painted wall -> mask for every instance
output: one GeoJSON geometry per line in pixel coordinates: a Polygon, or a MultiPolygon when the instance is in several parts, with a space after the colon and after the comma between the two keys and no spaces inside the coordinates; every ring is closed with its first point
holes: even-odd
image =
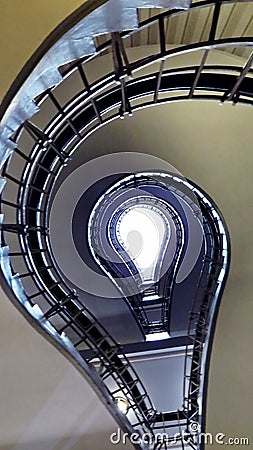
{"type": "Polygon", "coordinates": [[[105,2],[104,0],[37,0],[1,0],[0,5],[0,34],[1,32],[0,47],[1,66],[0,75],[0,102],[14,80],[24,65],[43,41],[55,28],[62,21],[79,7],[84,4],[83,10],[88,12],[105,2]]]}

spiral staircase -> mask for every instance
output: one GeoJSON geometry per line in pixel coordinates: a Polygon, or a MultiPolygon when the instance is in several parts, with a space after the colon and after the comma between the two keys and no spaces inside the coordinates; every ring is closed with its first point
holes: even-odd
{"type": "MultiPolygon", "coordinates": [[[[194,195],[194,200],[189,203],[195,216],[201,215],[205,253],[200,255],[203,263],[196,289],[188,309],[188,330],[182,334],[185,361],[182,388],[182,406],[176,410],[158,411],[141,378],[135,369],[121,340],[115,339],[113,326],[108,329],[88,300],[80,298],[79,288],[59,262],[57,238],[50,223],[61,187],[67,180],[72,171],[86,162],[85,145],[90,137],[118,119],[133,120],[144,109],[191,100],[202,100],[245,105],[252,105],[252,46],[251,19],[234,34],[228,25],[242,9],[245,19],[248,11],[252,11],[252,2],[189,2],[176,0],[171,2],[152,2],[154,9],[146,9],[148,2],[121,2],[119,8],[117,2],[110,1],[88,12],[85,6],[68,19],[59,38],[59,30],[50,37],[21,73],[17,82],[5,97],[1,109],[1,276],[5,293],[26,319],[73,363],[86,378],[123,431],[130,435],[137,431],[141,435],[148,432],[154,437],[157,432],[166,430],[173,441],[173,433],[179,435],[174,448],[204,448],[198,433],[205,431],[207,382],[214,329],[221,297],[229,266],[229,237],[223,218],[210,197],[190,181],[169,172],[170,189],[185,198],[194,195]],[[115,402],[119,394],[128,399],[128,413],[122,415],[115,402]],[[192,32],[197,17],[202,26],[192,32]],[[200,425],[195,431],[191,429],[192,422],[200,425]],[[187,443],[183,438],[186,432],[187,443]]],[[[147,309],[142,300],[125,293],[121,296],[144,335],[153,327],[147,321],[147,309]]],[[[148,445],[141,441],[134,444],[135,448],[167,448],[172,442],[166,441],[148,445]]],[[[172,270],[165,286],[170,290],[176,278],[172,270]]],[[[176,247],[179,254],[182,243],[182,230],[176,229],[180,235],[176,247]]],[[[64,255],[68,265],[72,265],[71,255],[64,255]]],[[[115,267],[107,264],[105,269],[111,274],[115,267]]],[[[130,173],[129,168],[124,168],[116,174],[130,173]]],[[[165,385],[161,389],[170,389],[165,385]]]]}

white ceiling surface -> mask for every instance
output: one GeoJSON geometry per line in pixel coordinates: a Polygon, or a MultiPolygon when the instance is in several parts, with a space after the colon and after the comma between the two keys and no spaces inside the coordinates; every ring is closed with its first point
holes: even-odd
{"type": "Polygon", "coordinates": [[[151,399],[153,399],[155,408],[159,411],[176,411],[182,407],[183,391],[183,381],[185,357],[185,348],[181,349],[173,349],[169,352],[159,352],[154,356],[151,351],[150,359],[146,356],[132,359],[133,365],[138,375],[144,384],[149,394],[151,399]],[[163,385],[165,389],[161,389],[163,385]]]}

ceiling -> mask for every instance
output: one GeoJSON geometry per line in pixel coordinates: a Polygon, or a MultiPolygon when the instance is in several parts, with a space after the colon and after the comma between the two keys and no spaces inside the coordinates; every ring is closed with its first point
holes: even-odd
{"type": "MultiPolygon", "coordinates": [[[[198,184],[209,193],[221,209],[230,231],[232,247],[232,264],[228,282],[222,302],[215,337],[210,371],[207,430],[214,433],[222,432],[228,436],[247,436],[253,443],[252,424],[253,377],[252,350],[253,333],[252,320],[252,284],[253,258],[251,249],[253,244],[251,220],[253,211],[252,176],[253,159],[251,146],[252,112],[250,107],[238,104],[234,107],[229,103],[222,106],[215,102],[197,100],[157,106],[135,112],[134,117],[127,117],[122,121],[114,121],[101,128],[85,141],[85,154],[78,151],[72,162],[73,168],[88,159],[113,152],[124,151],[147,153],[162,158],[177,168],[182,174],[198,184]],[[124,147],[122,150],[122,136],[124,136],[124,147]]],[[[88,449],[97,450],[114,448],[108,437],[117,427],[86,382],[72,366],[58,352],[30,327],[2,293],[1,298],[0,333],[1,337],[0,416],[0,450],[7,450],[70,450],[88,449]]],[[[210,12],[202,11],[183,22],[183,18],[175,18],[166,33],[169,45],[192,42],[194,32],[195,39],[204,38],[205,29],[210,12]]],[[[239,5],[228,5],[220,31],[222,37],[233,30],[238,35],[252,35],[253,5],[246,2],[239,5]]],[[[157,29],[151,35],[144,32],[128,43],[133,46],[157,44],[157,29]]],[[[235,55],[234,63],[249,55],[249,49],[232,50],[235,55]]],[[[48,33],[49,3],[43,5],[45,27],[42,32],[48,33]]],[[[143,10],[138,13],[141,21],[156,11],[143,10]]],[[[7,22],[11,20],[11,8],[6,5],[7,22]]],[[[28,42],[25,28],[21,30],[24,42],[28,42]]],[[[20,24],[26,16],[25,9],[19,18],[20,24]]],[[[32,2],[27,1],[27,8],[32,8],[32,2]]],[[[63,18],[58,15],[55,24],[63,18]]],[[[6,73],[5,84],[10,81],[6,73]]],[[[11,38],[6,33],[6,43],[11,38]]],[[[15,37],[9,41],[14,43],[15,37]]]]}

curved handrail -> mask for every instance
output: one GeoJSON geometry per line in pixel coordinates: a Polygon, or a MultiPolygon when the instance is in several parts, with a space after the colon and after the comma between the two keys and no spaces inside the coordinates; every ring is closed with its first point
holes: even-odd
{"type": "MultiPolygon", "coordinates": [[[[4,129],[3,139],[5,144],[15,146],[24,130],[28,131],[34,140],[34,144],[27,153],[17,147],[10,158],[10,148],[0,159],[4,162],[3,175],[8,182],[19,187],[16,200],[1,197],[1,206],[10,208],[17,216],[17,222],[8,223],[2,222],[2,238],[1,263],[13,301],[27,317],[32,309],[28,304],[20,280],[30,277],[37,291],[29,296],[31,302],[40,296],[46,297],[49,307],[43,316],[39,314],[29,319],[33,322],[43,320],[50,329],[50,321],[56,315],[66,318],[68,324],[76,333],[76,347],[85,340],[93,351],[93,355],[85,370],[91,367],[100,359],[101,367],[105,369],[105,378],[111,376],[120,386],[124,385],[131,399],[131,407],[135,414],[136,426],[152,429],[156,412],[143,386],[126,359],[119,359],[120,348],[92,314],[80,303],[63,278],[59,279],[48,236],[48,218],[53,189],[60,172],[79,144],[101,126],[125,113],[132,113],[139,108],[160,104],[164,102],[207,97],[201,91],[209,91],[213,94],[207,98],[222,101],[232,101],[252,104],[253,89],[251,80],[246,78],[247,73],[252,74],[252,69],[248,68],[241,79],[240,68],[233,66],[204,65],[178,68],[164,71],[161,64],[160,71],[133,80],[121,78],[150,64],[167,58],[203,49],[207,51],[214,48],[223,48],[227,46],[253,45],[253,38],[245,37],[218,39],[212,36],[207,41],[166,50],[161,47],[155,55],[130,63],[125,61],[119,72],[113,71],[90,85],[85,82],[85,74],[80,60],[73,63],[68,71],[78,70],[83,77],[84,87],[69,104],[62,107],[57,103],[53,93],[53,88],[50,88],[36,100],[39,106],[47,96],[59,111],[42,131],[31,121],[25,121],[10,140],[11,131],[4,129]],[[24,259],[28,270],[18,276],[13,274],[8,256],[13,260],[20,257],[24,259]],[[8,233],[19,234],[19,251],[10,251],[9,256],[6,246],[8,233]],[[9,168],[16,158],[23,160],[23,171],[20,178],[14,178],[9,168]],[[174,92],[176,96],[163,99],[157,97],[159,92],[174,92]],[[107,365],[115,364],[115,373],[108,374],[107,365]],[[178,92],[182,89],[190,93],[182,96],[178,92]],[[131,105],[132,100],[140,100],[136,107],[131,105]],[[146,96],[151,93],[154,98],[148,102],[146,96]],[[113,87],[114,82],[120,79],[120,86],[113,87]],[[13,291],[21,303],[14,299],[13,291]],[[230,86],[239,87],[235,92],[230,86]],[[134,402],[141,395],[141,402],[134,402]],[[102,87],[107,92],[102,94],[102,87]],[[84,334],[77,335],[80,330],[84,334]]],[[[188,421],[195,417],[197,396],[200,395],[200,365],[203,361],[203,348],[199,351],[200,340],[195,335],[193,354],[193,361],[185,407],[188,421]],[[198,391],[191,388],[196,381],[196,368],[199,377],[197,381],[198,391]]],[[[181,11],[168,11],[140,24],[140,28],[158,22],[160,27],[165,17],[186,13],[181,11]]],[[[196,333],[201,333],[202,347],[206,334],[201,324],[211,327],[210,316],[205,316],[207,311],[204,305],[203,315],[199,319],[196,333]]],[[[208,6],[216,3],[206,1],[193,4],[191,9],[208,6]]],[[[101,51],[113,44],[113,38],[97,50],[101,51]]],[[[121,425],[129,430],[130,425],[116,415],[121,425]]],[[[113,410],[113,393],[108,390],[106,395],[110,397],[110,404],[113,410]]],[[[74,360],[79,361],[76,350],[72,348],[74,360]]],[[[60,332],[65,330],[65,324],[56,337],[61,343],[60,332]]],[[[215,296],[215,303],[219,304],[220,292],[215,296]]],[[[215,222],[209,229],[215,235],[215,222]]],[[[63,78],[69,74],[67,69],[63,74],[63,78]]],[[[6,100],[4,104],[5,108],[10,100],[6,100]]],[[[210,347],[208,343],[207,360],[210,347]]],[[[227,263],[224,280],[228,269],[227,263]]],[[[192,332],[192,325],[189,331],[190,336],[192,332]]],[[[209,258],[214,258],[211,252],[209,258]]],[[[185,380],[189,377],[186,372],[185,380]]]]}

